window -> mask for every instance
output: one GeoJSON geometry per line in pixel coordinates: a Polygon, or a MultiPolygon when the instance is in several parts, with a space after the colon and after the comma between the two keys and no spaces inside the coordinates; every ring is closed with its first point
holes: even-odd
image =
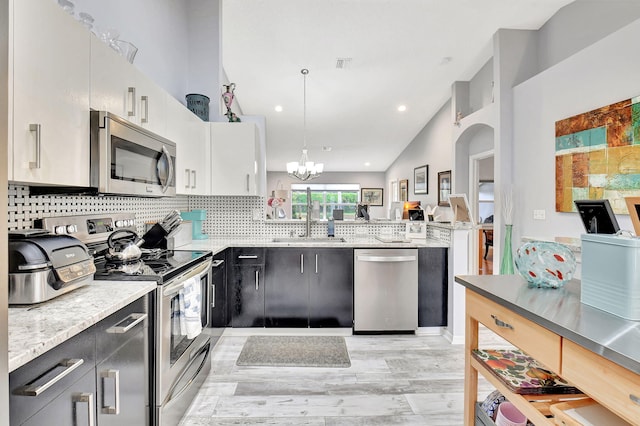
{"type": "Polygon", "coordinates": [[[359,184],[293,184],[291,187],[291,194],[292,218],[297,219],[306,219],[307,211],[307,186],[311,191],[311,199],[312,203],[318,202],[319,206],[319,219],[325,220],[332,218],[334,209],[343,209],[344,213],[344,219],[355,219],[356,206],[359,198],[360,188],[359,184]]]}

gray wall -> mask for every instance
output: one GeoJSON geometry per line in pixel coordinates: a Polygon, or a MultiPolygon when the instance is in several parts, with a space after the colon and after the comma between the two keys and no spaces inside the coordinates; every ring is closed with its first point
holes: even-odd
{"type": "Polygon", "coordinates": [[[493,102],[493,59],[490,59],[476,74],[469,83],[469,96],[470,112],[477,111],[493,102]]]}
{"type": "MultiPolygon", "coordinates": [[[[515,236],[564,236],[577,238],[585,231],[576,213],[555,213],[555,121],[640,94],[640,81],[637,70],[640,66],[640,56],[630,53],[630,40],[640,39],[640,21],[636,21],[514,88],[514,179],[518,194],[515,236]],[[546,210],[546,220],[533,220],[531,212],[535,209],[546,210]]],[[[622,229],[632,229],[629,217],[624,215],[617,217],[622,229]]]]}
{"type": "MultiPolygon", "coordinates": [[[[423,208],[427,205],[432,207],[437,205],[437,172],[451,170],[452,158],[452,150],[451,146],[452,136],[451,103],[449,100],[431,119],[427,124],[386,171],[385,176],[386,183],[385,188],[385,204],[389,202],[389,182],[393,180],[409,179],[409,201],[420,201],[423,208]],[[413,191],[414,181],[413,173],[415,168],[426,164],[429,166],[428,181],[428,194],[415,195],[413,191]]],[[[441,215],[449,213],[440,210],[441,215]]],[[[451,211],[446,208],[444,210],[451,211]]]]}
{"type": "Polygon", "coordinates": [[[76,17],[81,12],[87,12],[95,18],[94,26],[98,28],[112,28],[118,30],[121,39],[131,42],[139,49],[133,64],[157,84],[183,103],[187,88],[188,64],[188,51],[185,47],[188,41],[189,24],[188,19],[188,2],[169,0],[108,0],[74,0],[76,17]]]}
{"type": "MultiPolygon", "coordinates": [[[[539,46],[538,57],[540,70],[546,69],[599,40],[607,35],[640,18],[640,1],[634,0],[577,0],[558,11],[539,31],[539,46]]],[[[631,46],[631,40],[624,45],[631,46]]]]}

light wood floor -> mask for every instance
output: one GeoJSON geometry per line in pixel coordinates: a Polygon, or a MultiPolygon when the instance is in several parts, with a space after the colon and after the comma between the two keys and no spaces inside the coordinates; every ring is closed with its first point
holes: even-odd
{"type": "MultiPolygon", "coordinates": [[[[347,368],[238,367],[236,361],[247,337],[224,334],[213,351],[211,373],[179,425],[251,425],[255,424],[288,425],[461,425],[463,417],[464,354],[462,345],[452,345],[442,336],[393,335],[389,336],[345,336],[352,366],[347,368]]],[[[493,389],[484,381],[480,383],[479,395],[485,396],[493,389]]]]}

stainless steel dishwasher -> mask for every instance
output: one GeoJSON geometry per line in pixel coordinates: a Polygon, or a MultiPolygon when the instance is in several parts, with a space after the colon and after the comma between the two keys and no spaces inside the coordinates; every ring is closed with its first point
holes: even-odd
{"type": "Polygon", "coordinates": [[[414,332],[418,325],[418,249],[413,249],[354,249],[355,264],[354,279],[354,333],[363,333],[414,332]]]}

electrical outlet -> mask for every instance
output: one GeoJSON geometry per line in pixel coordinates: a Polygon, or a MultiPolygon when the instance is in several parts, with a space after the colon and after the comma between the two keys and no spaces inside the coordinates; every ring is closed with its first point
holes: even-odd
{"type": "Polygon", "coordinates": [[[258,221],[262,219],[261,215],[261,211],[259,209],[255,209],[253,210],[252,211],[252,216],[254,221],[258,221]]]}
{"type": "Polygon", "coordinates": [[[536,220],[545,220],[546,216],[546,211],[542,209],[540,210],[534,210],[533,213],[533,219],[536,220]]]}

